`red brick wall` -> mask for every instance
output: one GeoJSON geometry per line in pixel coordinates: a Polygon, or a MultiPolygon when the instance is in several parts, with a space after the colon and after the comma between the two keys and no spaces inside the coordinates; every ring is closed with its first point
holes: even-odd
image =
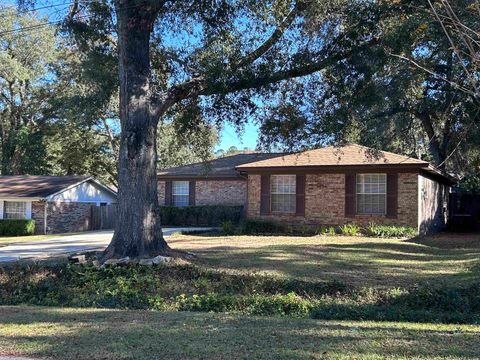
{"type": "Polygon", "coordinates": [[[307,174],[306,179],[305,204],[305,216],[271,214],[267,215],[260,215],[260,175],[248,175],[248,187],[247,216],[253,218],[287,222],[293,224],[330,225],[340,225],[353,222],[366,225],[370,222],[381,224],[389,224],[411,226],[417,228],[418,224],[418,175],[414,173],[399,173],[398,184],[398,213],[397,218],[389,218],[385,216],[371,215],[358,215],[353,218],[345,218],[345,175],[340,173],[333,174],[307,174]]]}
{"type": "Polygon", "coordinates": [[[421,234],[425,234],[441,230],[445,227],[447,219],[448,209],[448,194],[449,190],[448,186],[443,185],[436,181],[428,178],[422,175],[419,175],[419,230],[421,234]]]}
{"type": "Polygon", "coordinates": [[[59,202],[48,203],[47,214],[47,233],[51,234],[58,233],[78,232],[90,230],[91,206],[96,204],[94,203],[59,202]]]}
{"type": "MultiPolygon", "coordinates": [[[[195,188],[195,205],[244,205],[246,201],[247,183],[245,180],[238,179],[240,180],[197,180],[195,188]]],[[[158,181],[158,196],[160,205],[165,205],[165,181],[158,181]]]]}
{"type": "Polygon", "coordinates": [[[32,218],[35,222],[35,234],[44,234],[44,226],[45,206],[45,202],[38,201],[34,201],[33,203],[32,201],[32,212],[31,214],[32,218]]]}
{"type": "Polygon", "coordinates": [[[196,205],[214,205],[218,204],[227,205],[244,205],[246,201],[247,191],[247,182],[244,180],[212,180],[208,181],[196,181],[196,205]]]}

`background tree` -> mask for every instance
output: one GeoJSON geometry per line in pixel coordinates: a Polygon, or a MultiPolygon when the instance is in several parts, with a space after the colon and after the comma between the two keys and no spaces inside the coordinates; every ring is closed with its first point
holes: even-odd
{"type": "Polygon", "coordinates": [[[204,124],[199,125],[194,129],[178,129],[173,122],[159,124],[158,133],[157,149],[158,159],[157,165],[159,169],[185,165],[209,160],[213,158],[213,150],[218,141],[218,133],[215,128],[204,124]]]}
{"type": "Polygon", "coordinates": [[[215,152],[215,155],[217,158],[229,156],[237,154],[252,152],[252,150],[247,147],[242,148],[244,149],[238,149],[236,146],[232,146],[225,150],[224,149],[220,149],[215,152]]]}
{"type": "MultiPolygon", "coordinates": [[[[48,175],[77,175],[90,174],[110,184],[115,184],[117,163],[112,141],[119,137],[104,126],[105,117],[112,115],[112,111],[101,111],[105,108],[100,100],[97,82],[89,82],[86,70],[91,68],[82,64],[80,53],[59,35],[55,26],[46,23],[46,19],[35,12],[19,12],[11,8],[2,8],[0,22],[0,109],[1,171],[2,175],[17,174],[48,175]],[[31,28],[36,30],[17,34],[17,29],[31,28]]],[[[106,99],[118,92],[115,86],[110,85],[111,90],[106,99]]],[[[103,78],[101,84],[109,84],[103,78]]]]}
{"type": "Polygon", "coordinates": [[[15,28],[40,25],[44,23],[43,19],[38,19],[30,14],[18,15],[14,9],[3,9],[0,18],[0,30],[3,34],[0,38],[0,130],[1,174],[5,175],[29,173],[41,173],[46,171],[47,166],[43,131],[45,126],[43,111],[48,105],[48,101],[52,96],[52,89],[55,79],[48,76],[52,64],[58,61],[60,54],[55,45],[56,39],[53,26],[40,26],[37,31],[20,36],[12,32],[15,28]]]}
{"type": "MultiPolygon", "coordinates": [[[[445,30],[432,9],[430,1],[401,1],[392,3],[390,11],[384,8],[378,19],[378,42],[327,68],[319,79],[298,85],[293,92],[291,88],[282,89],[276,105],[264,118],[262,129],[263,143],[290,147],[306,147],[329,143],[352,141],[417,157],[433,162],[442,168],[459,173],[475,167],[479,160],[480,130],[477,125],[479,106],[470,74],[476,74],[478,82],[478,53],[476,59],[471,56],[458,57],[450,39],[455,39],[462,54],[469,49],[456,35],[445,36],[445,30]]],[[[455,1],[456,17],[461,20],[464,27],[480,33],[476,1],[455,1]]],[[[443,6],[444,1],[438,1],[433,6],[443,6]]]]}

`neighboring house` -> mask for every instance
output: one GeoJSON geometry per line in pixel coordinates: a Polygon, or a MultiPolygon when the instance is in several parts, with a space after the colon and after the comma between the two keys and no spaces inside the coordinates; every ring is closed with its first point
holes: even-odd
{"type": "MultiPolygon", "coordinates": [[[[247,218],[270,220],[293,224],[324,225],[341,225],[347,223],[356,223],[366,225],[371,222],[382,224],[410,226],[418,229],[420,233],[436,231],[444,227],[446,221],[449,191],[455,180],[439,171],[427,162],[387,152],[378,151],[357,145],[348,145],[341,147],[329,147],[292,154],[267,154],[267,159],[235,165],[235,172],[229,170],[230,178],[247,179],[228,184],[225,180],[210,187],[211,191],[202,191],[201,203],[217,204],[240,203],[243,197],[247,218]]],[[[200,165],[182,167],[182,173],[189,174],[180,179],[187,182],[176,184],[175,176],[170,176],[167,182],[172,181],[165,191],[163,181],[159,181],[159,196],[165,203],[178,205],[197,204],[199,186],[195,185],[200,165]]],[[[165,175],[174,169],[160,173],[159,180],[165,179],[165,175]]]]}
{"type": "Polygon", "coordinates": [[[73,232],[90,230],[91,212],[92,206],[101,206],[115,203],[117,196],[115,192],[91,177],[83,176],[0,176],[0,219],[35,219],[35,233],[40,234],[73,232]]]}
{"type": "Polygon", "coordinates": [[[247,198],[247,177],[235,170],[235,167],[239,165],[267,159],[281,155],[279,154],[242,153],[213,160],[203,163],[198,163],[190,165],[170,168],[165,170],[161,170],[158,174],[158,192],[160,205],[188,206],[186,205],[245,205],[247,198]]]}

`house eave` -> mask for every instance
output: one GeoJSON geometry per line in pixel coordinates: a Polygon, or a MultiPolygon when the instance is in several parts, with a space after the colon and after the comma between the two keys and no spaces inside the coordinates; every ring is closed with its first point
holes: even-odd
{"type": "Polygon", "coordinates": [[[157,175],[157,179],[163,181],[189,181],[193,180],[198,181],[213,181],[218,180],[216,181],[240,180],[244,180],[240,173],[233,175],[157,175]]]}
{"type": "Polygon", "coordinates": [[[5,201],[45,201],[47,200],[43,197],[29,197],[15,196],[17,197],[10,196],[4,197],[0,196],[0,200],[5,201]]]}

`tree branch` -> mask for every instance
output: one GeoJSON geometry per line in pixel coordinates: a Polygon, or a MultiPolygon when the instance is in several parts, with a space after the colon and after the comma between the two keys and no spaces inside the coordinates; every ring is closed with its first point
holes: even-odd
{"type": "Polygon", "coordinates": [[[279,81],[301,77],[315,73],[322,70],[331,65],[351,55],[353,51],[349,50],[350,51],[341,52],[323,59],[317,62],[313,62],[301,66],[293,67],[289,69],[275,72],[270,74],[249,78],[243,78],[224,83],[216,83],[205,85],[203,90],[197,95],[205,95],[224,94],[249,89],[259,88],[279,81]]]}
{"type": "Polygon", "coordinates": [[[361,46],[331,55],[325,55],[322,60],[301,65],[286,70],[282,70],[268,74],[249,77],[238,78],[233,80],[213,82],[203,76],[196,77],[180,84],[174,85],[164,93],[156,95],[152,97],[152,116],[156,121],[173,105],[185,99],[202,95],[206,96],[220,94],[225,94],[243,90],[259,88],[279,81],[301,77],[309,75],[318,72],[335,63],[350,56],[364,46],[372,45],[378,41],[375,37],[361,46]]]}
{"type": "Polygon", "coordinates": [[[403,55],[395,54],[390,52],[389,55],[402,59],[409,62],[410,63],[420,69],[428,73],[436,78],[436,79],[444,81],[448,83],[457,89],[458,89],[476,98],[476,93],[467,88],[462,86],[455,82],[451,81],[450,81],[439,74],[423,66],[414,60],[407,57],[403,55]]]}
{"type": "Polygon", "coordinates": [[[252,63],[263,55],[273,46],[278,42],[285,32],[293,22],[296,18],[298,14],[306,9],[308,5],[305,1],[299,0],[294,7],[266,41],[256,49],[244,57],[240,59],[236,62],[230,65],[230,70],[234,70],[242,67],[251,63],[252,63]]]}

